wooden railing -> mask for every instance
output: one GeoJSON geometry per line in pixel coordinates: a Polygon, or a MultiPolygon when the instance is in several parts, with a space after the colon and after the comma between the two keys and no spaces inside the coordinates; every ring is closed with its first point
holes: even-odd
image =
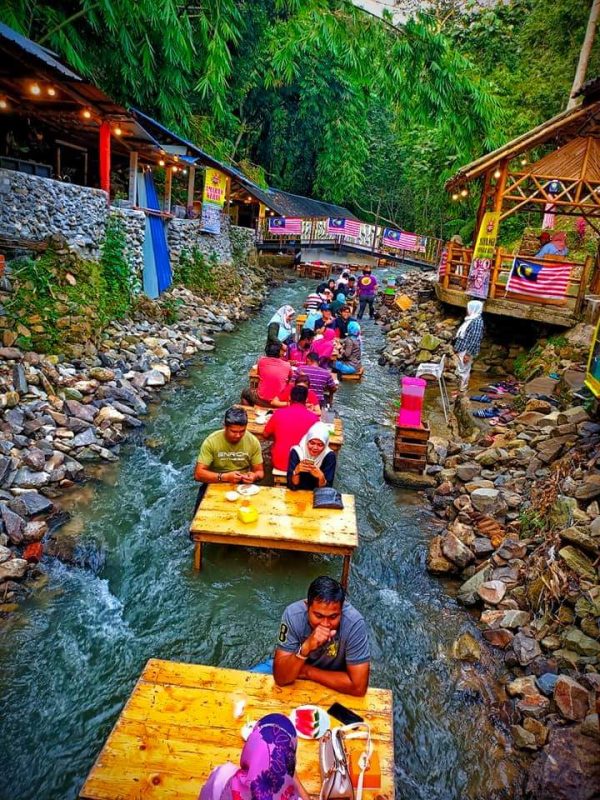
{"type": "MultiPolygon", "coordinates": [[[[542,265],[569,263],[571,268],[566,294],[563,299],[553,299],[519,294],[506,290],[514,260],[519,254],[509,253],[499,246],[495,251],[491,272],[488,300],[506,300],[522,303],[564,307],[576,314],[580,313],[591,275],[592,259],[590,255],[583,261],[572,261],[567,257],[552,259],[523,255],[521,257],[532,263],[542,265]]],[[[449,243],[447,247],[447,258],[446,267],[440,282],[443,288],[467,292],[468,276],[473,254],[472,248],[468,248],[449,243]]]]}
{"type": "Polygon", "coordinates": [[[392,256],[403,259],[411,259],[437,267],[443,246],[442,240],[432,236],[423,237],[424,241],[423,250],[406,250],[390,247],[383,244],[383,237],[384,227],[366,223],[361,223],[358,237],[345,236],[341,237],[327,232],[327,218],[306,218],[302,220],[302,234],[288,234],[282,235],[271,233],[268,227],[268,217],[257,222],[257,243],[273,242],[292,243],[300,240],[301,244],[308,247],[331,243],[339,243],[343,242],[379,257],[392,256]]]}

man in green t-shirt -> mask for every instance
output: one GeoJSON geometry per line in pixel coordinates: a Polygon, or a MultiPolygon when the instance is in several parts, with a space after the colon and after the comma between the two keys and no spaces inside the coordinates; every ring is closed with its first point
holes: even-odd
{"type": "Polygon", "coordinates": [[[203,484],[200,488],[196,504],[196,509],[205,494],[208,483],[252,483],[262,480],[264,473],[262,453],[259,440],[247,430],[248,417],[243,409],[232,407],[227,410],[224,421],[224,428],[209,435],[202,444],[195,468],[194,478],[203,484]]]}

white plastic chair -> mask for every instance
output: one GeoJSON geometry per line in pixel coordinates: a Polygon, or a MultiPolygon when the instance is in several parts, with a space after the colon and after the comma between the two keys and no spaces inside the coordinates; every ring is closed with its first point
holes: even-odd
{"type": "Polygon", "coordinates": [[[448,424],[448,415],[450,404],[446,385],[444,377],[444,372],[446,356],[445,353],[439,362],[428,362],[420,364],[417,369],[416,377],[429,376],[434,377],[438,381],[444,414],[446,422],[448,424]]]}

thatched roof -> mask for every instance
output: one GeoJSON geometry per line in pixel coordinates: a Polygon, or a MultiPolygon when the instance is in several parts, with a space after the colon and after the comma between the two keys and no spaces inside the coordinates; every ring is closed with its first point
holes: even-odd
{"type": "MultiPolygon", "coordinates": [[[[600,140],[600,99],[596,99],[598,95],[590,89],[581,106],[560,113],[533,129],[463,167],[446,182],[446,189],[452,191],[481,176],[491,169],[495,169],[504,160],[511,159],[528,152],[534,148],[544,144],[553,144],[560,148],[550,155],[554,157],[551,162],[553,171],[547,173],[557,178],[569,176],[558,174],[563,171],[572,172],[576,158],[577,147],[568,150],[565,145],[574,140],[586,141],[586,137],[592,137],[596,140],[600,140]]],[[[540,161],[534,165],[536,174],[542,174],[538,169],[540,161]]],[[[590,82],[590,87],[595,86],[594,82],[590,82]]],[[[598,152],[594,146],[594,154],[598,152]]]]}

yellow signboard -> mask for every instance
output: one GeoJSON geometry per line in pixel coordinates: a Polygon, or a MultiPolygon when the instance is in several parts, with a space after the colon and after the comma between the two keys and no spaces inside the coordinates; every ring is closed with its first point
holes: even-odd
{"type": "Polygon", "coordinates": [[[596,327],[590,350],[589,355],[585,379],[585,384],[590,390],[596,398],[600,398],[600,320],[596,327]]]}
{"type": "Polygon", "coordinates": [[[205,175],[203,201],[212,203],[222,207],[225,202],[226,194],[227,176],[216,169],[207,168],[205,175]]]}
{"type": "Polygon", "coordinates": [[[478,259],[493,259],[497,238],[500,219],[500,211],[489,211],[484,214],[481,226],[478,232],[477,239],[473,254],[473,260],[478,259]]]}

